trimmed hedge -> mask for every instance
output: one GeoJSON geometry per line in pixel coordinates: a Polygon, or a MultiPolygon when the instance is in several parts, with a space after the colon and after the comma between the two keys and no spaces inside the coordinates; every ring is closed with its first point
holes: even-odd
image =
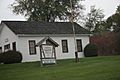
{"type": "Polygon", "coordinates": [[[3,63],[3,53],[0,53],[0,63],[3,63]]]}
{"type": "Polygon", "coordinates": [[[12,51],[10,50],[8,51],[0,54],[2,55],[1,58],[1,63],[7,64],[16,63],[20,63],[22,60],[22,54],[21,53],[17,51],[12,51]]]}
{"type": "Polygon", "coordinates": [[[85,57],[93,57],[99,55],[97,54],[98,50],[97,46],[93,44],[88,44],[84,49],[84,53],[85,57]]]}

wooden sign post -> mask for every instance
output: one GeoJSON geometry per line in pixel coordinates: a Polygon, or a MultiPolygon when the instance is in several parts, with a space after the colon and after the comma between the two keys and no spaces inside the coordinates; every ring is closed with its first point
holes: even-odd
{"type": "Polygon", "coordinates": [[[55,47],[52,45],[42,44],[40,47],[40,61],[41,59],[40,63],[41,61],[41,66],[43,66],[45,64],[56,64],[56,58],[55,47]]]}

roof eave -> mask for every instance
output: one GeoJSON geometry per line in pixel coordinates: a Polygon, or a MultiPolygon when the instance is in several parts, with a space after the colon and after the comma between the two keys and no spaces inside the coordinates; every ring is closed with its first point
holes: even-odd
{"type": "MultiPolygon", "coordinates": [[[[55,37],[59,36],[57,37],[62,36],[73,36],[73,34],[17,34],[19,38],[20,37],[42,37],[53,36],[57,36],[55,37]]],[[[93,34],[74,34],[77,36],[91,36],[93,34]]]]}

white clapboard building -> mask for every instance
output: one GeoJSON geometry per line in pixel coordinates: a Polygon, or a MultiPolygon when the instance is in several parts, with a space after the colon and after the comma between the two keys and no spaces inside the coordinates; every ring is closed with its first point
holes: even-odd
{"type": "MultiPolygon", "coordinates": [[[[39,61],[40,59],[40,51],[39,47],[35,46],[38,44],[36,43],[47,44],[52,44],[56,46],[55,50],[56,54],[56,59],[64,59],[75,58],[75,48],[73,34],[73,30],[72,26],[70,22],[44,22],[26,21],[2,21],[0,25],[0,52],[4,52],[8,50],[15,50],[21,52],[23,57],[23,62],[35,61],[39,61]]],[[[91,35],[90,32],[83,28],[81,26],[76,23],[74,23],[75,28],[76,42],[78,52],[79,56],[80,57],[84,57],[84,53],[83,52],[84,48],[88,43],[89,45],[89,36],[91,35]]]]}

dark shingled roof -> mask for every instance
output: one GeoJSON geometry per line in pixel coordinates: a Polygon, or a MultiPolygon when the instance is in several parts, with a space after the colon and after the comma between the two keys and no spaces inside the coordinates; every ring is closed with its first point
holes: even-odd
{"type": "MultiPolygon", "coordinates": [[[[70,22],[43,22],[29,21],[3,21],[1,22],[5,24],[16,34],[71,34],[73,33],[72,29],[72,26],[70,22]]],[[[74,23],[75,29],[75,33],[78,34],[90,34],[90,32],[83,28],[79,25],[76,23],[74,23]]]]}

